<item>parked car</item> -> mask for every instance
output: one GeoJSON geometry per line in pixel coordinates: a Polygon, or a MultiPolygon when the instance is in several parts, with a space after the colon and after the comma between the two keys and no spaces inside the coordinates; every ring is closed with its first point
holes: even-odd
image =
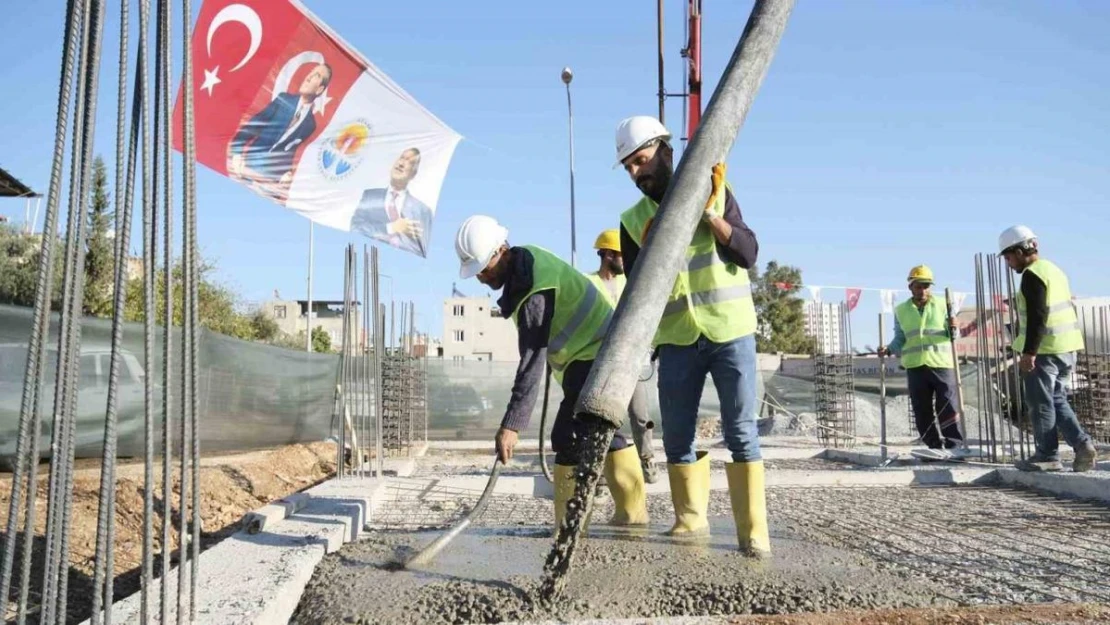
{"type": "MultiPolygon", "coordinates": [[[[111,358],[110,346],[82,345],[78,363],[77,384],[75,456],[80,457],[98,457],[102,454],[111,358]]],[[[23,381],[27,358],[28,344],[9,343],[0,345],[0,465],[10,468],[15,458],[22,401],[23,381]]],[[[117,404],[117,429],[119,440],[118,456],[137,456],[143,453],[144,378],[145,372],[138,357],[130,351],[121,350],[117,404]]],[[[58,353],[55,345],[46,349],[46,360],[39,398],[39,414],[42,422],[39,450],[39,459],[50,459],[58,353]]],[[[162,394],[158,389],[156,398],[162,394]]]]}

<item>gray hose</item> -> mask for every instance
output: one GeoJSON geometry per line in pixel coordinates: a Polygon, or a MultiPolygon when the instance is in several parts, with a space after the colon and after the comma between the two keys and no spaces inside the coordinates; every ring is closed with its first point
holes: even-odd
{"type": "Polygon", "coordinates": [[[453,540],[476,520],[485,510],[491,497],[503,466],[499,459],[495,459],[494,465],[485,489],[474,507],[456,524],[410,559],[403,565],[406,569],[427,564],[453,540]]]}
{"type": "Polygon", "coordinates": [[[552,373],[549,364],[546,369],[546,376],[544,394],[541,414],[539,436],[539,458],[543,474],[549,483],[553,483],[553,478],[546,460],[545,438],[547,414],[548,414],[549,396],[552,373]]]}

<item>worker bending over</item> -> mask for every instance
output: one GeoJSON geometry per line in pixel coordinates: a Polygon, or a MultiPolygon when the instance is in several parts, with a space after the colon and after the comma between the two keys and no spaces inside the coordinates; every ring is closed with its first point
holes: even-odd
{"type": "Polygon", "coordinates": [[[914,415],[916,428],[922,442],[930,451],[924,458],[939,460],[966,455],[962,445],[964,440],[959,424],[962,408],[958,401],[956,372],[952,354],[951,341],[958,336],[955,319],[950,317],[945,300],[932,294],[934,275],[930,268],[920,264],[910,270],[907,280],[912,297],[894,308],[894,337],[889,345],[878,349],[880,356],[893,354],[900,357],[902,367],[906,370],[909,395],[914,415]]]}
{"type": "Polygon", "coordinates": [[[1060,434],[1075,451],[1073,470],[1078,473],[1093,470],[1097,453],[1090,436],[1084,431],[1067,399],[1067,383],[1075,366],[1078,352],[1085,347],[1067,276],[1057,265],[1040,257],[1036,234],[1026,226],[1018,225],[1007,229],[1000,235],[998,246],[1009,267],[1021,276],[1021,283],[1016,298],[1019,326],[1011,346],[1024,380],[1023,389],[1024,403],[1032,422],[1035,447],[1035,452],[1030,458],[1016,463],[1016,467],[1024,471],[1061,471],[1062,467],[1058,451],[1060,434]]]}
{"type": "MultiPolygon", "coordinates": [[[[502,293],[497,303],[503,316],[513,319],[519,334],[520,361],[506,412],[495,438],[496,453],[505,464],[512,458],[520,430],[527,427],[538,397],[546,361],[565,393],[552,428],[551,441],[555,456],[554,479],[556,529],[564,521],[567,502],[574,493],[575,473],[585,436],[584,421],[575,417],[574,408],[612,317],[613,308],[585,276],[547,250],[534,246],[509,247],[507,229],[488,216],[470,216],[459,229],[454,243],[461,265],[460,276],[465,279],[476,277],[482,283],[502,293]]],[[[621,525],[645,525],[648,521],[643,473],[635,450],[618,431],[614,436],[603,468],[617,509],[610,523],[621,525]]]]}
{"type": "MultiPolygon", "coordinates": [[[[760,557],[771,554],[765,502],[764,470],[756,421],[756,364],[755,333],[757,322],[747,270],[756,264],[758,245],[755,234],[745,223],[725,177],[725,164],[717,164],[707,175],[712,175],[712,192],[686,252],[686,263],[674,283],[653,342],[659,353],[658,387],[668,474],[676,520],[669,534],[707,533],[710,468],[708,454],[695,448],[696,425],[706,374],[711,375],[720,400],[722,432],[733,461],[725,465],[740,549],[750,556],[760,557]]],[[[646,115],[623,119],[616,131],[617,159],[644,196],[621,216],[621,248],[627,272],[635,273],[637,253],[651,235],[651,225],[673,175],[673,152],[669,143],[671,135],[659,121],[646,115]]]]}
{"type": "MultiPolygon", "coordinates": [[[[602,232],[597,238],[594,245],[600,260],[599,270],[586,275],[615,308],[626,285],[623,261],[620,246],[619,230],[611,229],[602,232]]],[[[642,375],[635,388],[628,411],[633,440],[638,450],[645,481],[654,484],[658,479],[653,457],[653,433],[654,425],[649,415],[648,396],[650,375],[642,375]]],[[[652,365],[648,353],[644,360],[644,369],[649,371],[652,365]]]]}

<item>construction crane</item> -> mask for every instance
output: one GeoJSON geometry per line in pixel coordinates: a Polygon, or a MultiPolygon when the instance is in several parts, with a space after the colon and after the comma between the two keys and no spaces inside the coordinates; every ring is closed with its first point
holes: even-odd
{"type": "Polygon", "coordinates": [[[665,87],[664,34],[663,0],[657,0],[657,44],[659,120],[665,124],[665,105],[667,97],[677,97],[684,98],[683,119],[684,140],[691,138],[700,122],[702,106],[701,98],[702,92],[701,50],[702,4],[701,0],[687,0],[687,7],[685,19],[686,43],[680,54],[686,61],[686,90],[681,93],[672,94],[667,92],[665,87]]]}

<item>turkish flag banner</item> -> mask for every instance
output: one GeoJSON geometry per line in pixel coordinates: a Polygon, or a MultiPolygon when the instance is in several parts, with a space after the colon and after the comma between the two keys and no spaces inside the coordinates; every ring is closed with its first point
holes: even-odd
{"type": "MultiPolygon", "coordinates": [[[[441,187],[460,136],[420,104],[296,0],[207,0],[201,9],[193,34],[196,143],[197,161],[314,222],[344,231],[353,231],[426,258],[441,187]]],[[[174,113],[174,148],[181,152],[182,94],[180,88],[174,113]]]]}
{"type": "Polygon", "coordinates": [[[857,306],[861,297],[862,291],[860,288],[846,288],[846,300],[848,312],[852,312],[857,306]]]}

